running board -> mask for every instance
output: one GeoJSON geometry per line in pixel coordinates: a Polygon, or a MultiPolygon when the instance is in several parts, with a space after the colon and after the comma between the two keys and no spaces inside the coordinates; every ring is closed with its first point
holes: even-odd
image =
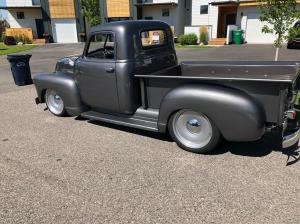
{"type": "MultiPolygon", "coordinates": [[[[149,117],[143,116],[147,110],[143,110],[143,112],[144,113],[138,113],[143,109],[138,109],[137,113],[131,116],[117,115],[113,115],[101,113],[93,111],[90,111],[82,113],[81,116],[90,120],[102,121],[105,122],[124,126],[136,128],[140,129],[154,132],[158,132],[157,119],[158,118],[155,119],[156,115],[154,118],[153,116],[149,117]]],[[[153,115],[153,111],[150,111],[151,115],[153,115]]]]}

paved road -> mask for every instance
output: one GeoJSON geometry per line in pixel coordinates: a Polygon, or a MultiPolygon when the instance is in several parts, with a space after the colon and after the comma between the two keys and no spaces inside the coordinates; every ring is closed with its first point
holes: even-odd
{"type": "MultiPolygon", "coordinates": [[[[46,111],[44,105],[36,106],[33,101],[35,94],[33,87],[14,87],[8,77],[7,65],[1,63],[0,99],[0,223],[147,223],[300,223],[299,207],[300,203],[300,162],[286,167],[287,152],[279,151],[275,136],[268,135],[261,142],[240,144],[224,142],[214,155],[197,155],[186,152],[178,148],[168,137],[118,126],[79,120],[72,118],[56,118],[46,111]]],[[[48,46],[33,50],[34,56],[32,61],[33,71],[51,71],[56,58],[66,54],[78,53],[82,49],[81,45],[54,46],[53,50],[48,46]]],[[[200,54],[210,50],[222,54],[228,48],[196,51],[179,50],[180,58],[192,56],[201,58],[200,54]]]]}
{"type": "MultiPolygon", "coordinates": [[[[33,55],[31,61],[30,61],[32,73],[34,74],[44,72],[50,72],[54,70],[57,59],[67,55],[79,54],[82,52],[84,45],[82,44],[69,44],[67,45],[53,44],[51,45],[47,45],[36,48],[26,53],[30,53],[33,55]]],[[[10,73],[10,69],[7,61],[6,56],[0,56],[0,93],[7,92],[16,91],[20,90],[13,84],[13,80],[10,73]]]]}

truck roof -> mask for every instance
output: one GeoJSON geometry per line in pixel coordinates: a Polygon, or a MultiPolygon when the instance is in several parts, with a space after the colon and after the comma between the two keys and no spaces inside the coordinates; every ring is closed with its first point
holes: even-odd
{"type": "Polygon", "coordinates": [[[173,39],[172,35],[172,30],[168,24],[161,21],[137,20],[129,20],[125,21],[122,21],[106,23],[101,25],[95,26],[91,28],[90,38],[94,33],[101,32],[114,32],[117,44],[117,59],[122,60],[135,59],[140,52],[136,53],[141,49],[138,49],[139,43],[141,41],[140,36],[142,31],[151,30],[165,30],[169,38],[169,42],[168,46],[170,51],[174,51],[171,40],[173,39]]]}
{"type": "Polygon", "coordinates": [[[133,32],[137,30],[147,29],[168,29],[170,28],[168,24],[164,22],[160,21],[152,20],[127,20],[125,21],[118,21],[114,22],[106,23],[99,25],[95,26],[91,28],[91,32],[96,32],[105,30],[120,31],[124,30],[124,29],[129,32],[133,32]]]}

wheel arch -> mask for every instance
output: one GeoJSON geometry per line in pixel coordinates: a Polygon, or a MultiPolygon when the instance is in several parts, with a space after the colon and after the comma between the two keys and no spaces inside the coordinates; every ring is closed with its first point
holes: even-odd
{"type": "Polygon", "coordinates": [[[65,104],[66,109],[68,113],[75,116],[79,115],[84,110],[84,106],[82,105],[80,97],[79,90],[74,79],[66,74],[59,72],[49,74],[41,74],[34,77],[33,79],[36,89],[39,101],[44,104],[45,100],[45,94],[47,89],[52,89],[58,92],[62,98],[65,104]]]}
{"type": "Polygon", "coordinates": [[[161,103],[158,121],[158,127],[160,132],[167,132],[167,126],[170,118],[173,114],[182,109],[190,109],[198,111],[204,114],[212,120],[218,128],[225,139],[231,141],[252,141],[260,139],[265,132],[265,124],[266,116],[263,107],[254,99],[247,94],[239,90],[221,86],[204,84],[193,84],[191,85],[184,85],[171,90],[166,94],[161,103]]]}

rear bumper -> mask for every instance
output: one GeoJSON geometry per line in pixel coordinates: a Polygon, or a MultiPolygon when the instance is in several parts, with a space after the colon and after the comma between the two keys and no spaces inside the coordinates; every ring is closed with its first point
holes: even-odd
{"type": "Polygon", "coordinates": [[[294,132],[291,133],[287,133],[289,134],[283,137],[283,142],[282,144],[283,148],[288,148],[298,143],[300,138],[300,129],[298,129],[294,132]]]}

